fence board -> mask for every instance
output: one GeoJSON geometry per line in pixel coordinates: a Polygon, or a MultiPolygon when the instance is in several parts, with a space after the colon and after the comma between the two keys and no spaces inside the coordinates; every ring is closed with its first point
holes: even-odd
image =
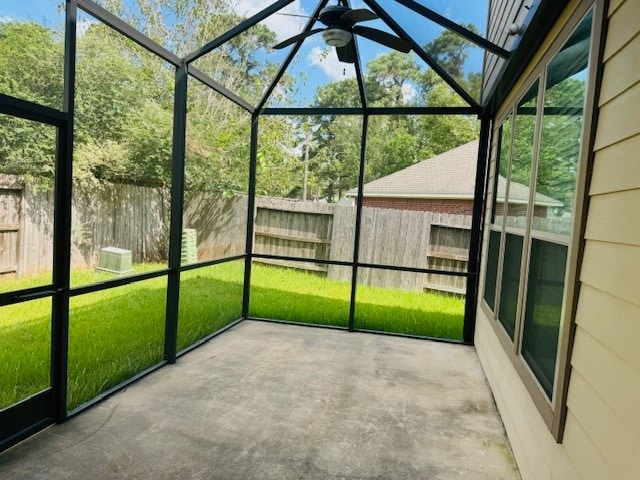
{"type": "MultiPolygon", "coordinates": [[[[333,214],[336,206],[317,202],[302,202],[260,197],[256,199],[256,204],[254,252],[258,254],[274,255],[322,260],[330,260],[331,238],[333,227],[333,214]]],[[[305,262],[297,262],[282,260],[270,260],[258,259],[255,261],[294,268],[324,272],[328,271],[326,266],[305,262]]]]}
{"type": "MultiPolygon", "coordinates": [[[[131,250],[133,262],[166,260],[168,248],[169,196],[167,190],[129,185],[105,185],[98,189],[73,187],[72,268],[90,268],[96,265],[101,247],[114,246],[131,250]]],[[[471,217],[418,211],[366,208],[362,211],[360,262],[404,267],[444,269],[458,271],[466,271],[471,217]]],[[[296,257],[313,260],[353,261],[355,214],[354,206],[295,201],[258,197],[256,201],[254,253],[296,257]]],[[[184,226],[198,231],[198,259],[202,261],[244,253],[248,198],[242,195],[230,198],[215,194],[187,192],[184,209],[184,226]]],[[[25,274],[51,271],[53,254],[53,192],[37,191],[25,184],[22,197],[22,219],[16,221],[21,227],[22,246],[20,266],[25,274]]],[[[414,291],[430,288],[447,291],[464,292],[465,278],[378,269],[361,269],[358,280],[363,284],[414,291]]],[[[351,280],[351,267],[317,265],[312,262],[270,261],[266,263],[316,272],[337,280],[351,280]]],[[[11,185],[23,185],[12,180],[11,185]]]]}
{"type": "MultiPolygon", "coordinates": [[[[364,208],[362,213],[360,254],[358,259],[363,263],[375,263],[384,265],[419,268],[435,268],[457,271],[466,271],[468,258],[469,232],[471,225],[470,216],[404,210],[373,208],[364,208]],[[441,257],[447,254],[456,256],[447,261],[441,257]],[[434,229],[439,235],[432,239],[434,229]]],[[[414,291],[422,291],[425,287],[449,292],[464,293],[464,278],[441,275],[427,275],[419,273],[368,268],[359,270],[358,280],[361,284],[414,291]]],[[[334,216],[334,227],[332,235],[332,259],[338,259],[338,254],[344,252],[349,244],[352,253],[355,208],[338,206],[334,216]]],[[[347,281],[350,277],[350,269],[346,267],[330,266],[328,273],[329,278],[347,281]]]]}
{"type": "Polygon", "coordinates": [[[0,275],[9,274],[19,274],[19,252],[21,228],[20,222],[22,205],[22,189],[13,182],[6,181],[6,178],[0,178],[0,275]]]}
{"type": "MultiPolygon", "coordinates": [[[[335,261],[353,261],[353,256],[356,212],[355,207],[347,205],[337,205],[335,209],[334,214],[331,238],[330,260],[335,261]]],[[[328,277],[332,279],[343,281],[350,281],[352,273],[351,268],[337,265],[330,265],[328,269],[328,277]]]]}
{"type": "Polygon", "coordinates": [[[246,247],[247,195],[239,195],[230,198],[217,193],[192,193],[188,192],[185,198],[184,223],[185,228],[192,228],[197,230],[198,261],[204,261],[238,255],[245,253],[246,247]]]}

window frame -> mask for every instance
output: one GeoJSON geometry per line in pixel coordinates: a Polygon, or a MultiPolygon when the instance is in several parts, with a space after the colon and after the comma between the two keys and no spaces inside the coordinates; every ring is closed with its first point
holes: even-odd
{"type": "Polygon", "coordinates": [[[487,256],[489,232],[500,232],[500,243],[497,261],[496,286],[493,310],[486,302],[485,295],[487,265],[483,266],[481,294],[479,298],[480,308],[489,319],[496,336],[527,390],[545,423],[558,443],[562,442],[567,409],[566,404],[571,365],[570,361],[575,327],[575,317],[579,288],[579,273],[584,245],[584,236],[588,203],[588,189],[593,159],[593,148],[597,118],[597,101],[602,73],[604,14],[604,0],[594,0],[587,2],[580,2],[558,34],[537,62],[521,80],[498,110],[494,120],[490,169],[494,176],[494,189],[486,200],[485,233],[485,252],[487,256]],[[574,216],[569,236],[538,231],[532,228],[532,218],[535,196],[544,104],[548,65],[589,12],[593,12],[590,43],[589,63],[575,192],[574,216]],[[508,159],[499,158],[500,162],[508,161],[507,180],[505,187],[505,205],[508,198],[513,150],[513,142],[517,126],[517,104],[538,80],[538,104],[532,157],[529,199],[522,257],[514,339],[510,335],[498,319],[506,234],[511,233],[504,215],[499,230],[493,217],[498,193],[498,175],[497,160],[503,148],[501,141],[502,127],[507,122],[512,122],[508,159]],[[564,295],[559,330],[553,390],[550,400],[521,352],[524,327],[524,307],[526,303],[532,244],[534,239],[546,241],[567,246],[567,263],[565,269],[564,295]]]}

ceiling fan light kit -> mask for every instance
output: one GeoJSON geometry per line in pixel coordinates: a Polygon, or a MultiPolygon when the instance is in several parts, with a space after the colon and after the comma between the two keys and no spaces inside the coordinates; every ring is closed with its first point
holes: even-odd
{"type": "Polygon", "coordinates": [[[387,47],[407,54],[411,49],[411,44],[406,40],[383,31],[372,28],[356,25],[360,23],[378,19],[378,15],[368,9],[352,9],[342,2],[337,5],[327,6],[320,11],[318,17],[312,17],[327,27],[324,28],[309,29],[278,44],[272,48],[278,50],[302,41],[312,35],[322,32],[322,37],[326,44],[335,48],[340,62],[347,63],[355,63],[357,55],[354,36],[358,35],[387,47]]]}
{"type": "Polygon", "coordinates": [[[322,37],[326,44],[333,47],[343,47],[347,45],[352,39],[352,34],[348,31],[342,29],[336,28],[333,28],[322,31],[322,37]]]}

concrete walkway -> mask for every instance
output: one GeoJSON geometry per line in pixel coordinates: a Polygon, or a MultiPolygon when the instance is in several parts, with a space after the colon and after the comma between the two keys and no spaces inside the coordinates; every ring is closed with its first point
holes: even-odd
{"type": "Polygon", "coordinates": [[[54,426],[0,455],[0,478],[5,479],[379,479],[518,479],[511,451],[474,348],[418,340],[246,321],[137,383],[63,425],[54,426]]]}

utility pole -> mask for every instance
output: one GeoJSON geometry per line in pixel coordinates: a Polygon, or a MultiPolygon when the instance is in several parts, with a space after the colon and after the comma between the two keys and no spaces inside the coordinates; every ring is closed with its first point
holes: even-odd
{"type": "Polygon", "coordinates": [[[303,201],[306,202],[307,200],[307,189],[308,175],[308,171],[309,153],[310,145],[309,141],[305,141],[305,153],[304,164],[303,187],[303,201]]]}

